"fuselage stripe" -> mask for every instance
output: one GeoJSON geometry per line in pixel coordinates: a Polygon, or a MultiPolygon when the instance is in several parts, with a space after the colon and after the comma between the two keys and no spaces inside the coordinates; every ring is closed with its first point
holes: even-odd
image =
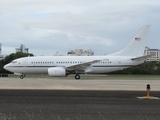
{"type": "MultiPolygon", "coordinates": [[[[106,66],[91,66],[94,67],[130,67],[135,65],[109,65],[111,66],[108,65],[106,66]]],[[[16,68],[21,67],[30,67],[28,68],[33,67],[60,67],[58,66],[9,66],[12,67],[16,67],[14,68],[18,67],[16,68]]],[[[62,67],[63,67],[63,66],[62,65],[62,67]]]]}

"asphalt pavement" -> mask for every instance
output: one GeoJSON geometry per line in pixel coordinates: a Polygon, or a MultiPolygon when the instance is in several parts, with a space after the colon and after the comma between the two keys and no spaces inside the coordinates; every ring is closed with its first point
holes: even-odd
{"type": "MultiPolygon", "coordinates": [[[[146,95],[146,91],[123,91],[89,90],[0,90],[0,120],[156,120],[160,119],[160,99],[138,99],[137,97],[146,95]]],[[[152,96],[160,97],[160,91],[155,91],[151,92],[152,96]]]]}

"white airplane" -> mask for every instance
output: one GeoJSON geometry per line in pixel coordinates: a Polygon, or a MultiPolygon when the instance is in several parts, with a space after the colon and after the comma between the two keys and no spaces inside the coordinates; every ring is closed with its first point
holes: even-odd
{"type": "Polygon", "coordinates": [[[17,75],[20,75],[21,80],[22,79],[24,78],[26,74],[47,74],[50,76],[66,76],[70,74],[75,74],[75,79],[80,79],[80,75],[78,74],[90,73],[94,74],[95,73],[106,73],[110,72],[124,69],[133,66],[140,64],[144,62],[146,58],[151,57],[149,56],[144,56],[144,51],[147,38],[149,33],[150,27],[150,25],[147,25],[143,26],[127,45],[125,48],[118,52],[104,56],[45,56],[29,57],[25,57],[13,60],[12,62],[4,66],[4,70],[5,69],[17,75]]]}

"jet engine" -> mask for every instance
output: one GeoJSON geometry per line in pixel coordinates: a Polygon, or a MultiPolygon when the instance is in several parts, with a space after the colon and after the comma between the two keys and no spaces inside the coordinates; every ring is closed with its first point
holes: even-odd
{"type": "Polygon", "coordinates": [[[51,76],[66,76],[66,69],[63,67],[55,67],[53,68],[49,68],[48,71],[48,75],[51,76]]]}

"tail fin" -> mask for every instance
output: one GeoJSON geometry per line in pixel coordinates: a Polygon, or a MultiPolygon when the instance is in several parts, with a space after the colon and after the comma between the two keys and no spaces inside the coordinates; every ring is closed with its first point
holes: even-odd
{"type": "Polygon", "coordinates": [[[143,56],[145,47],[149,32],[150,28],[150,25],[144,25],[146,26],[142,26],[140,30],[138,32],[127,45],[125,48],[118,52],[111,54],[109,55],[116,56],[134,56],[136,57],[143,56]]]}

